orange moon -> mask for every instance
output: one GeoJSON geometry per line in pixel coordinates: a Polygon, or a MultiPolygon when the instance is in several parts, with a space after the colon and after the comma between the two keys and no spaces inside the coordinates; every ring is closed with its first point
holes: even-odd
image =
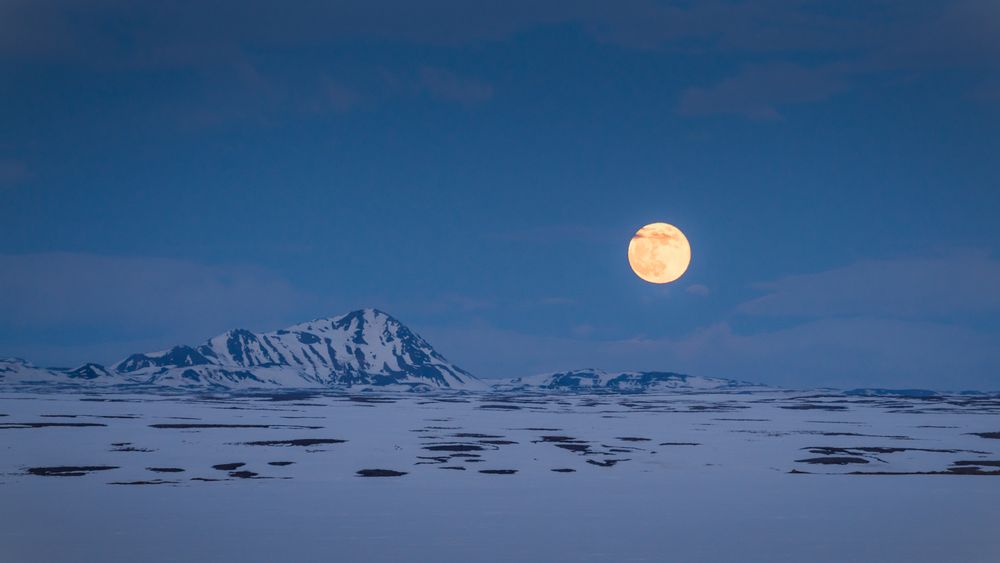
{"type": "Polygon", "coordinates": [[[688,239],[677,227],[666,223],[659,222],[646,225],[637,231],[630,241],[628,248],[628,259],[632,269],[638,277],[650,283],[663,284],[675,281],[683,275],[689,266],[691,257],[691,249],[688,239]]]}

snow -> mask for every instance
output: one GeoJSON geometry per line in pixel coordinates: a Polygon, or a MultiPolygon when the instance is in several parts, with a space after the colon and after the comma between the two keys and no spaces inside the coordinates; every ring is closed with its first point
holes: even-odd
{"type": "Polygon", "coordinates": [[[42,368],[14,357],[0,361],[0,561],[235,561],[423,561],[475,563],[493,561],[915,561],[1000,561],[1000,537],[994,534],[1000,467],[1000,395],[952,394],[919,390],[780,390],[737,381],[664,372],[620,372],[586,369],[501,381],[481,381],[449,362],[415,333],[382,311],[366,309],[263,333],[232,329],[201,344],[130,356],[109,370],[91,363],[72,370],[42,368]],[[359,470],[405,472],[397,477],[358,477],[359,470]]]}
{"type": "Polygon", "coordinates": [[[678,393],[618,394],[503,392],[229,394],[0,393],[0,549],[1,561],[361,561],[384,562],[591,561],[996,561],[1000,555],[1000,538],[994,533],[1000,492],[995,476],[947,474],[956,461],[1000,461],[1000,442],[974,434],[1000,431],[1000,401],[996,396],[874,397],[803,391],[721,389],[678,393]],[[800,460],[818,457],[815,448],[854,449],[867,463],[817,466],[800,460]],[[458,456],[439,464],[428,458],[451,453],[425,450],[427,445],[481,445],[478,464],[458,456]],[[118,466],[79,477],[44,477],[27,474],[28,467],[118,466]],[[247,446],[246,442],[305,439],[346,439],[346,443],[311,446],[247,446]],[[239,479],[211,466],[235,462],[267,479],[239,479]],[[150,425],[189,424],[268,425],[264,428],[158,428],[150,425]],[[360,469],[389,469],[408,473],[402,477],[364,478],[355,475],[360,469]],[[591,447],[591,455],[560,447],[544,437],[571,439],[591,447]],[[106,426],[28,428],[16,423],[98,423],[106,426]],[[124,486],[108,483],[163,479],[177,484],[124,486]],[[854,471],[893,473],[940,472],[932,475],[849,475],[854,471]],[[517,469],[514,475],[484,475],[479,469],[517,469]],[[147,467],[182,467],[182,473],[153,473],[147,467]],[[892,453],[866,452],[859,448],[896,448],[892,453]],[[624,460],[606,468],[587,461],[624,460]],[[292,466],[270,466],[272,461],[293,461],[292,466]],[[464,471],[439,469],[444,465],[467,467],[464,471]],[[191,478],[222,478],[214,483],[191,478]]]}

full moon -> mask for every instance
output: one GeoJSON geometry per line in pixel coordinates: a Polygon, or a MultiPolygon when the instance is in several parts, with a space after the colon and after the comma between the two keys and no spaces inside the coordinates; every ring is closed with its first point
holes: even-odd
{"type": "Polygon", "coordinates": [[[691,257],[691,249],[687,238],[677,227],[666,223],[659,222],[649,224],[638,230],[631,240],[628,247],[628,259],[631,267],[637,276],[650,283],[661,284],[672,282],[680,278],[688,268],[691,257]]]}

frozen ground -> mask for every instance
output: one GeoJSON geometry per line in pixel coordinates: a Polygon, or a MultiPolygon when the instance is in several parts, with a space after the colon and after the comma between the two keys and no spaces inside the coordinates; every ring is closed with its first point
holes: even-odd
{"type": "Polygon", "coordinates": [[[1000,478],[1000,399],[986,397],[880,398],[797,392],[618,395],[444,394],[440,395],[336,394],[313,393],[230,396],[0,393],[0,558],[1,562],[72,561],[363,561],[367,562],[594,561],[880,561],[1000,561],[1000,478]]]}

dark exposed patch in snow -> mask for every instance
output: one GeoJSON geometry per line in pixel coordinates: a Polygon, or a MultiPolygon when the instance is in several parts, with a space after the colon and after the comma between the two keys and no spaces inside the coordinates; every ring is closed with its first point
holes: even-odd
{"type": "Polygon", "coordinates": [[[120,468],[117,466],[54,466],[52,467],[33,467],[26,470],[28,474],[40,476],[57,476],[61,477],[72,476],[83,476],[91,472],[112,470],[120,468]]]}
{"type": "Polygon", "coordinates": [[[27,422],[25,423],[0,423],[0,429],[17,429],[40,428],[58,428],[62,427],[66,428],[75,427],[104,427],[108,425],[100,423],[60,423],[38,422],[27,422]]]}
{"type": "Polygon", "coordinates": [[[330,439],[306,438],[304,439],[270,440],[254,441],[241,443],[242,445],[259,446],[308,446],[332,444],[337,444],[346,442],[346,440],[338,439],[330,439]]]}
{"type": "Polygon", "coordinates": [[[801,463],[827,465],[867,464],[870,462],[867,459],[849,456],[822,456],[824,457],[819,457],[796,460],[797,463],[801,463]]]}
{"type": "Polygon", "coordinates": [[[239,468],[245,466],[245,463],[241,462],[236,462],[232,463],[217,464],[212,466],[212,468],[217,470],[224,471],[231,471],[239,468]]]}
{"type": "Polygon", "coordinates": [[[357,475],[363,477],[396,477],[406,475],[407,472],[383,469],[362,469],[357,471],[357,475]]]}

